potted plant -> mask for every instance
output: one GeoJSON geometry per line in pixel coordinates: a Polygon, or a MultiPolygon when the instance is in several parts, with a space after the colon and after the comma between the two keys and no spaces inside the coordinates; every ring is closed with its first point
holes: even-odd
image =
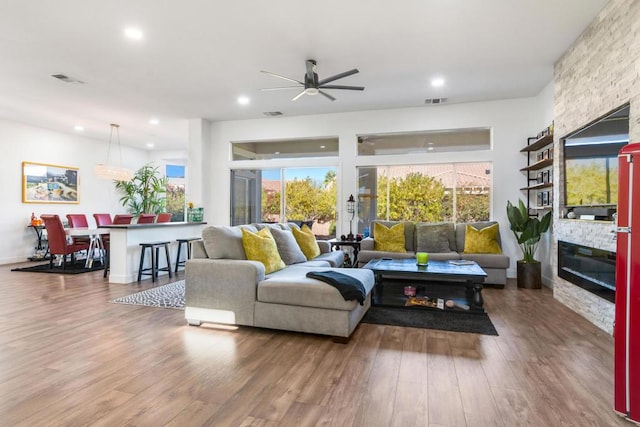
{"type": "Polygon", "coordinates": [[[147,164],[136,171],[131,181],[115,181],[116,189],[120,191],[123,195],[120,199],[121,204],[128,209],[129,212],[137,216],[143,213],[160,213],[165,211],[166,201],[165,195],[168,179],[160,174],[159,167],[147,164]]]}
{"type": "Polygon", "coordinates": [[[551,210],[540,218],[529,216],[528,210],[522,200],[519,200],[518,207],[514,206],[509,200],[507,204],[507,216],[510,223],[510,227],[516,238],[519,246],[523,253],[523,258],[517,261],[517,281],[518,287],[536,289],[541,288],[541,263],[534,258],[541,236],[549,229],[551,218],[551,210]]]}

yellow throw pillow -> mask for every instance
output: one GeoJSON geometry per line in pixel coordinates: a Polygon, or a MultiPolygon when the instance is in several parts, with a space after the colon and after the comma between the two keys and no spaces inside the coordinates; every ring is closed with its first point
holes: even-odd
{"type": "Polygon", "coordinates": [[[497,223],[479,230],[468,224],[466,225],[465,238],[464,253],[475,254],[501,254],[502,252],[499,244],[497,240],[499,230],[498,225],[497,223]]]}
{"type": "Polygon", "coordinates": [[[374,250],[378,251],[382,251],[404,253],[406,252],[405,245],[405,236],[404,223],[399,223],[389,228],[382,224],[375,222],[374,225],[374,250]]]}
{"type": "Polygon", "coordinates": [[[264,264],[266,274],[283,269],[285,265],[278,252],[276,243],[268,228],[265,228],[256,233],[254,233],[243,228],[242,231],[242,243],[248,260],[258,261],[264,264]]]}
{"type": "Polygon", "coordinates": [[[317,242],[315,236],[311,230],[307,225],[303,225],[301,229],[299,229],[296,227],[292,227],[292,231],[295,239],[307,259],[307,260],[311,260],[319,256],[321,252],[317,242]]]}

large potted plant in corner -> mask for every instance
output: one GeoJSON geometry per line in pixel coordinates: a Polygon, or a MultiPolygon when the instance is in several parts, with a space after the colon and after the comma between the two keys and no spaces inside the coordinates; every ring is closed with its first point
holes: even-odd
{"type": "Polygon", "coordinates": [[[166,201],[165,197],[168,179],[160,174],[159,167],[147,164],[136,171],[131,181],[115,181],[116,189],[124,195],[120,199],[121,204],[131,213],[137,216],[143,213],[153,213],[157,214],[165,211],[166,201]]]}
{"type": "Polygon", "coordinates": [[[541,263],[534,258],[541,236],[549,229],[551,218],[551,210],[540,218],[529,216],[528,210],[522,200],[519,200],[518,207],[514,206],[509,200],[507,204],[507,214],[511,229],[516,237],[519,246],[523,253],[523,258],[517,261],[517,283],[519,288],[538,289],[541,287],[541,263]]]}

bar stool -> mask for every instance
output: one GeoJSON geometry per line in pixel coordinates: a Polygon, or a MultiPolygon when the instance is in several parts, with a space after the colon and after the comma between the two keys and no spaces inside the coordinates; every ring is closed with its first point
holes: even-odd
{"type": "Polygon", "coordinates": [[[141,249],[141,253],[138,277],[138,281],[141,281],[142,275],[152,275],[152,282],[155,282],[159,271],[167,271],[170,278],[172,277],[169,250],[169,241],[155,241],[157,242],[140,243],[141,249]],[[159,253],[160,247],[164,247],[167,265],[167,267],[159,268],[158,263],[159,253]],[[151,267],[147,268],[143,268],[146,249],[151,249],[151,267]]]}
{"type": "Polygon", "coordinates": [[[191,246],[192,242],[201,240],[201,237],[193,237],[187,238],[177,239],[178,244],[177,255],[175,265],[175,271],[177,274],[179,266],[185,266],[188,259],[191,259],[192,255],[192,250],[191,246]],[[180,260],[181,248],[183,244],[187,244],[187,258],[183,261],[180,260]]]}

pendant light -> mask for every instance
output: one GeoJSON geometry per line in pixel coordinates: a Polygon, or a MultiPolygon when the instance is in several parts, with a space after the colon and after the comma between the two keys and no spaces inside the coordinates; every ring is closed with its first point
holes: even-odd
{"type": "Polygon", "coordinates": [[[133,179],[134,175],[132,170],[121,166],[117,166],[113,164],[110,164],[110,154],[114,133],[116,134],[117,143],[120,156],[120,164],[122,164],[122,156],[119,133],[119,125],[111,123],[108,152],[107,153],[107,159],[105,164],[97,164],[95,167],[95,173],[98,178],[119,181],[129,181],[133,179]]]}

